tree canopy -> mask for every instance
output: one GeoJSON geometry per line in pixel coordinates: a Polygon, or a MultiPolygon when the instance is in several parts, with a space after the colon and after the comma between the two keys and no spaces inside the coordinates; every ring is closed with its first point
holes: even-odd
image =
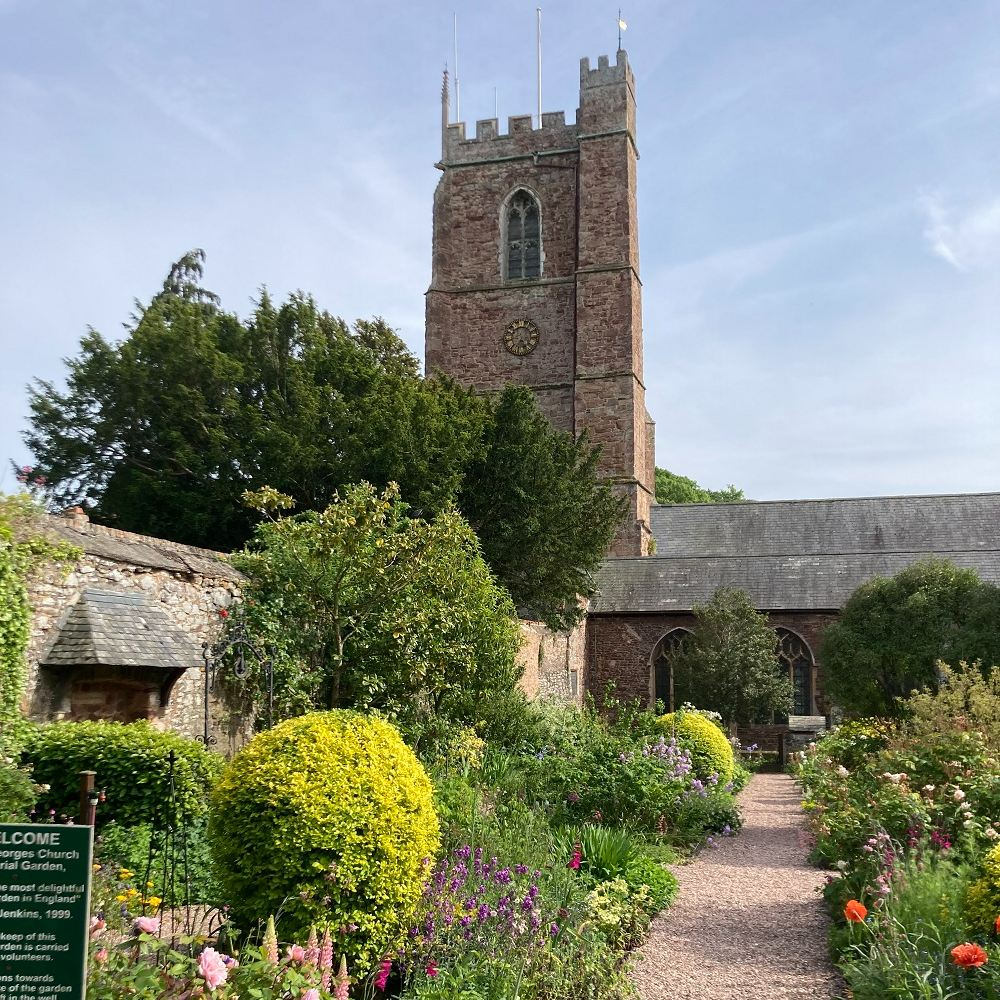
{"type": "Polygon", "coordinates": [[[775,713],[786,714],[792,709],[793,693],[791,679],[781,670],[777,657],[778,637],[765,616],[757,611],[744,591],[734,588],[719,588],[708,603],[695,607],[696,626],[672,659],[676,702],[690,701],[699,708],[719,712],[725,722],[746,725],[775,713]]]}
{"type": "Polygon", "coordinates": [[[574,620],[578,596],[592,593],[591,578],[621,517],[610,487],[597,476],[594,449],[548,427],[527,390],[509,390],[494,398],[478,396],[444,377],[421,378],[417,361],[384,320],[358,321],[351,326],[319,308],[311,297],[298,292],[278,306],[264,290],[249,319],[224,310],[216,296],[202,287],[204,254],[194,250],[172,266],[160,292],[146,305],[138,304],[124,340],[113,344],[92,329],[82,338],[80,353],[69,361],[66,388],[39,379],[30,389],[30,426],[24,440],[36,457],[33,473],[45,479],[52,506],[84,505],[95,522],[214,549],[231,550],[245,544],[259,518],[240,501],[244,493],[270,486],[291,497],[300,511],[324,509],[344,485],[365,481],[382,490],[396,482],[412,516],[432,517],[456,505],[474,523],[490,565],[518,602],[554,626],[574,620]]]}
{"type": "MultiPolygon", "coordinates": [[[[345,487],[325,509],[261,522],[247,548],[234,556],[234,564],[249,576],[237,614],[260,647],[274,647],[276,718],[293,716],[315,708],[372,708],[411,723],[420,717],[439,716],[468,720],[482,717],[481,702],[514,689],[519,673],[515,660],[520,641],[513,603],[493,577],[480,554],[475,534],[456,512],[444,512],[429,520],[409,517],[395,486],[380,493],[367,483],[345,487]]],[[[250,497],[257,509],[273,514],[292,505],[291,499],[270,488],[250,497]]],[[[255,664],[247,687],[238,686],[258,711],[265,698],[264,678],[255,664]]]]}
{"type": "Polygon", "coordinates": [[[828,694],[849,715],[893,715],[903,711],[897,700],[917,689],[938,687],[937,662],[981,661],[987,668],[1000,662],[1000,588],[983,582],[973,570],[960,568],[944,560],[926,560],[915,563],[890,578],[876,578],[860,586],[847,601],[839,618],[825,630],[820,652],[828,694]]]}
{"type": "Polygon", "coordinates": [[[660,504],[705,503],[721,503],[742,501],[746,500],[743,490],[731,484],[720,490],[714,491],[701,486],[692,479],[657,467],[655,477],[656,502],[660,504]]]}

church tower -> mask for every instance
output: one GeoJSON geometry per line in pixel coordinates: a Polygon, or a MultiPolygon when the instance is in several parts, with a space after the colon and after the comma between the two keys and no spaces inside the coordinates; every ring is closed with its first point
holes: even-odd
{"type": "Polygon", "coordinates": [[[426,298],[425,371],[441,371],[481,391],[495,391],[510,383],[529,386],[552,425],[601,446],[600,470],[628,498],[629,514],[612,547],[612,555],[644,555],[649,545],[649,508],[654,496],[654,428],[645,406],[642,367],[642,323],[638,249],[634,78],[625,51],[618,50],[615,65],[604,55],[593,70],[587,58],[581,60],[580,103],[575,123],[567,123],[563,112],[544,114],[537,129],[530,115],[510,117],[506,134],[500,134],[497,118],[477,121],[475,138],[466,138],[464,123],[449,124],[447,78],[442,93],[442,173],[434,197],[432,280],[426,298]]]}

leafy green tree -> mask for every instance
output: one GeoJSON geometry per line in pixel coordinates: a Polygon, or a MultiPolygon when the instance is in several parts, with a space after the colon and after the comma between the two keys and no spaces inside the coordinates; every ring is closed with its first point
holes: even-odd
{"type": "Polygon", "coordinates": [[[987,666],[1000,662],[1000,588],[983,582],[974,570],[962,569],[947,561],[927,559],[913,564],[891,578],[876,578],[862,585],[850,597],[837,621],[825,630],[820,653],[827,692],[848,715],[896,715],[904,710],[897,701],[916,689],[936,689],[938,681],[937,661],[949,663],[980,661],[987,666]]]}
{"type": "Polygon", "coordinates": [[[471,461],[457,502],[479,536],[485,559],[510,591],[518,607],[535,614],[553,628],[567,627],[580,619],[582,612],[577,596],[591,597],[595,588],[593,575],[625,514],[624,501],[597,474],[598,451],[590,447],[584,437],[579,440],[553,429],[538,409],[530,389],[508,386],[493,400],[484,431],[483,446],[471,461]]]}
{"type": "MultiPolygon", "coordinates": [[[[395,485],[380,493],[368,483],[345,487],[324,510],[268,520],[259,525],[249,546],[233,560],[248,577],[240,616],[259,646],[275,648],[275,709],[278,719],[316,708],[352,707],[378,710],[406,722],[440,716],[471,721],[481,717],[481,704],[514,689],[520,674],[515,659],[521,641],[514,606],[481,557],[475,535],[458,514],[444,511],[431,521],[410,517],[395,485]]],[[[272,515],[291,506],[291,498],[266,488],[250,498],[259,510],[272,515]]],[[[251,673],[242,689],[257,710],[265,703],[266,694],[259,664],[249,662],[251,673]]]]}
{"type": "Polygon", "coordinates": [[[320,309],[310,297],[298,293],[279,306],[264,291],[247,321],[223,310],[216,296],[202,288],[204,254],[195,250],[173,265],[161,290],[147,306],[138,305],[124,341],[113,345],[92,330],[82,339],[80,355],[69,361],[66,389],[38,380],[30,390],[31,421],[25,440],[37,458],[34,473],[47,479],[52,506],[84,505],[96,522],[214,549],[231,550],[245,544],[260,517],[240,501],[244,493],[270,485],[293,498],[298,510],[322,510],[345,485],[366,480],[381,489],[396,482],[413,515],[429,518],[456,505],[478,531],[486,559],[518,603],[556,626],[578,617],[578,596],[592,593],[592,571],[605,553],[621,514],[611,490],[596,472],[596,454],[585,444],[553,430],[541,416],[528,390],[511,390],[493,398],[478,396],[444,377],[420,378],[416,359],[383,320],[359,321],[351,327],[320,309]]]}
{"type": "Polygon", "coordinates": [[[655,483],[656,503],[661,504],[704,503],[727,503],[747,500],[743,491],[731,484],[718,492],[702,487],[692,479],[658,467],[656,471],[655,483]]]}
{"type": "Polygon", "coordinates": [[[787,714],[793,706],[793,690],[790,678],[780,669],[777,658],[777,637],[766,616],[757,611],[744,591],[734,588],[719,588],[708,603],[694,608],[697,624],[673,659],[675,703],[690,701],[700,708],[720,713],[725,723],[750,724],[761,717],[771,717],[774,713],[787,714]]]}
{"type": "Polygon", "coordinates": [[[299,294],[278,308],[264,292],[249,322],[221,310],[216,297],[200,287],[203,256],[198,250],[177,261],[149,306],[138,306],[126,339],[113,346],[93,330],[82,339],[80,357],[70,360],[66,392],[38,380],[30,390],[31,427],[24,440],[37,457],[35,472],[46,477],[53,505],[83,504],[95,520],[133,531],[223,550],[240,546],[249,536],[256,518],[241,501],[242,493],[273,482],[304,508],[323,508],[340,485],[365,478],[381,486],[397,480],[416,510],[443,510],[457,491],[465,461],[481,435],[483,404],[447,380],[419,380],[416,361],[384,321],[357,322],[352,329],[299,294]]]}

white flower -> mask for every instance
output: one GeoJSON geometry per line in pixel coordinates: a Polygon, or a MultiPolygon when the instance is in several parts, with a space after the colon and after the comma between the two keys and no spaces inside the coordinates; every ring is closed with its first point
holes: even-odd
{"type": "Polygon", "coordinates": [[[960,788],[956,788],[953,794],[953,797],[956,802],[961,802],[965,797],[965,792],[960,788]]]}
{"type": "Polygon", "coordinates": [[[993,827],[989,827],[984,831],[984,835],[991,840],[994,839],[1000,838],[1000,834],[993,827]]]}
{"type": "Polygon", "coordinates": [[[842,860],[835,863],[835,867],[841,871],[845,871],[848,867],[848,863],[842,860]]]}
{"type": "Polygon", "coordinates": [[[928,784],[923,787],[923,791],[929,794],[934,792],[936,786],[932,784],[928,784]]]}
{"type": "Polygon", "coordinates": [[[897,785],[906,777],[905,773],[895,773],[885,772],[882,776],[892,783],[897,785]]]}
{"type": "Polygon", "coordinates": [[[848,777],[850,773],[848,769],[841,764],[837,769],[837,773],[840,777],[844,778],[848,777]]]}
{"type": "Polygon", "coordinates": [[[974,822],[971,818],[964,820],[963,827],[967,828],[971,828],[974,822]]]}

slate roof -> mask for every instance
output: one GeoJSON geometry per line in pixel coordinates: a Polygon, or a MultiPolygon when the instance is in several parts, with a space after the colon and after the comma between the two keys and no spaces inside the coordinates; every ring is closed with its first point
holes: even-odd
{"type": "Polygon", "coordinates": [[[651,511],[651,527],[658,546],[654,557],[605,560],[598,573],[598,595],[591,603],[590,613],[685,611],[708,600],[720,585],[745,589],[759,610],[834,610],[840,608],[858,585],[876,576],[891,576],[921,558],[936,556],[977,571],[983,579],[1000,584],[1000,493],[970,495],[861,498],[656,506],[651,511]]]}
{"type": "Polygon", "coordinates": [[[243,576],[227,560],[223,553],[137,534],[60,516],[53,516],[48,519],[47,527],[54,535],[82,549],[88,555],[124,564],[220,579],[241,580],[243,576]]]}
{"type": "Polygon", "coordinates": [[[201,647],[173,623],[162,609],[149,603],[145,595],[138,592],[118,592],[93,588],[84,590],[77,602],[65,614],[57,627],[55,637],[39,662],[47,667],[96,665],[153,667],[174,670],[197,666],[202,662],[201,647]]]}

